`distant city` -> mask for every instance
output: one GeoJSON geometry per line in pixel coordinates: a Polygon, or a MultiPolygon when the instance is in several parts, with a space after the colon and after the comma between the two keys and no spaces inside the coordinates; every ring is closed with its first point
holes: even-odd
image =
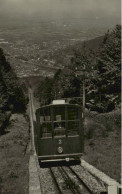
{"type": "Polygon", "coordinates": [[[0,46],[4,51],[8,61],[9,61],[12,66],[17,74],[18,77],[24,77],[37,75],[48,76],[52,77],[54,73],[57,69],[62,68],[64,64],[61,63],[64,61],[59,60],[59,56],[60,58],[63,53],[63,60],[65,57],[69,58],[71,57],[69,53],[64,53],[62,52],[68,47],[74,45],[78,42],[80,42],[104,35],[108,29],[112,29],[117,24],[117,20],[108,21],[104,19],[100,19],[96,17],[95,19],[81,19],[81,18],[66,20],[65,22],[56,20],[42,22],[42,21],[31,22],[25,21],[21,21],[17,22],[16,20],[11,21],[11,23],[3,20],[5,19],[0,19],[0,46]]]}

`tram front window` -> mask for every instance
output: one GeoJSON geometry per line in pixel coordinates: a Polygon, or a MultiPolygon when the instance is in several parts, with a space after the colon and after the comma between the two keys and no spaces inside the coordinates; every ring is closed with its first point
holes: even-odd
{"type": "Polygon", "coordinates": [[[60,121],[65,120],[65,106],[63,107],[55,107],[54,110],[54,121],[60,121]]]}
{"type": "Polygon", "coordinates": [[[59,123],[54,123],[54,136],[65,136],[66,134],[65,123],[63,122],[57,122],[59,123]]]}
{"type": "Polygon", "coordinates": [[[78,135],[79,134],[78,130],[79,132],[79,122],[78,121],[74,121],[73,123],[73,121],[69,121],[68,124],[68,136],[78,135]]]}

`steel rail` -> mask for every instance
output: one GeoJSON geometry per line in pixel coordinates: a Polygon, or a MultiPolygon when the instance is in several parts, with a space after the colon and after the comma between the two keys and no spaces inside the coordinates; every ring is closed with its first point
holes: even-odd
{"type": "Polygon", "coordinates": [[[68,167],[70,170],[78,179],[80,181],[90,194],[94,194],[93,191],[92,192],[89,188],[84,182],[78,175],[71,167],[68,167]]]}
{"type": "Polygon", "coordinates": [[[75,183],[64,169],[63,167],[58,167],[60,172],[63,174],[65,181],[68,182],[68,183],[70,187],[69,188],[72,192],[74,194],[80,194],[81,193],[78,188],[78,184],[77,186],[76,181],[75,183]],[[72,187],[71,185],[72,183],[72,187]],[[64,173],[62,173],[62,172],[63,172],[64,173]],[[70,185],[70,183],[71,183],[71,184],[70,185]]]}
{"type": "Polygon", "coordinates": [[[50,169],[51,175],[53,179],[54,180],[60,194],[64,194],[68,192],[66,191],[69,190],[72,192],[70,193],[76,194],[80,194],[77,190],[76,192],[76,188],[70,187],[72,183],[73,183],[69,176],[66,175],[61,168],[62,167],[55,167],[58,168],[54,170],[56,170],[60,173],[61,177],[60,175],[60,179],[59,181],[55,172],[51,167],[50,169]],[[64,184],[65,182],[65,186],[66,185],[68,186],[64,187],[60,184],[62,178],[63,182],[64,184]],[[69,184],[70,182],[71,184],[69,184]]]}
{"type": "Polygon", "coordinates": [[[53,171],[51,168],[49,168],[51,175],[55,183],[58,190],[60,194],[62,194],[62,192],[57,180],[53,171]]]}
{"type": "Polygon", "coordinates": [[[56,167],[57,168],[53,167],[54,169],[50,168],[49,167],[51,175],[60,194],[64,194],[68,192],[66,191],[69,190],[72,192],[70,193],[77,194],[84,194],[84,189],[88,192],[86,193],[93,194],[93,193],[88,187],[75,172],[71,169],[69,168],[71,167],[66,167],[69,171],[70,169],[71,174],[75,175],[75,178],[71,177],[70,174],[68,174],[67,170],[63,167],[59,166],[61,167],[56,167]],[[63,188],[63,187],[60,182],[62,182],[61,179],[63,180],[63,184],[64,182],[66,186],[66,188],[63,188]],[[57,173],[58,172],[59,172],[58,176],[60,176],[60,180],[58,180],[57,173]],[[78,183],[79,181],[81,184],[82,185],[78,184],[78,183]],[[56,173],[55,170],[58,171],[56,173]],[[78,179],[78,182],[77,181],[78,179]]]}

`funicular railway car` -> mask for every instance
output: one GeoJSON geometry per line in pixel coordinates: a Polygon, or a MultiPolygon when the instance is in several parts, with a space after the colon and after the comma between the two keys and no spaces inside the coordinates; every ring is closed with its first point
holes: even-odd
{"type": "Polygon", "coordinates": [[[36,110],[36,121],[35,140],[36,150],[38,157],[38,159],[42,161],[66,159],[64,160],[68,161],[71,159],[79,159],[83,152],[84,148],[84,137],[83,128],[82,109],[80,105],[74,104],[65,103],[65,101],[63,100],[54,100],[52,104],[44,106],[36,110]]]}

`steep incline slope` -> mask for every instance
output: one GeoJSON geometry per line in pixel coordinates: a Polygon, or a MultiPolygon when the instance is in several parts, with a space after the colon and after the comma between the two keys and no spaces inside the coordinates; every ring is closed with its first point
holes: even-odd
{"type": "Polygon", "coordinates": [[[0,49],[0,134],[4,133],[4,131],[3,130],[6,125],[11,112],[23,112],[26,110],[26,106],[27,102],[25,97],[24,94],[22,87],[10,65],[9,62],[7,62],[2,49],[0,49]]]}

